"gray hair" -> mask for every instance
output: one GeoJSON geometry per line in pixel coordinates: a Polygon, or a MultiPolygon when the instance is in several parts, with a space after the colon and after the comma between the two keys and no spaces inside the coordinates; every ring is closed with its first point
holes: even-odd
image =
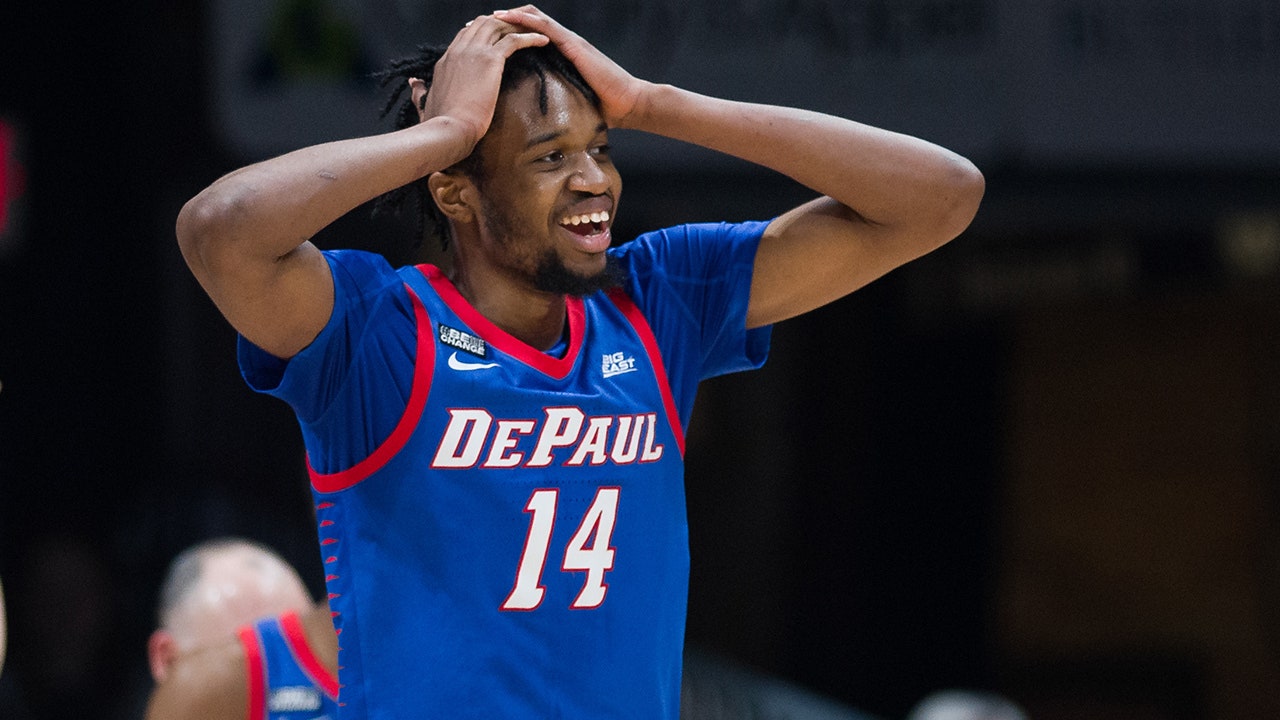
{"type": "Polygon", "coordinates": [[[158,627],[169,627],[175,611],[184,603],[201,579],[206,558],[218,552],[235,548],[243,548],[256,550],[285,562],[276,552],[262,543],[239,537],[226,536],[206,540],[183,550],[171,561],[160,587],[156,621],[158,627]]]}

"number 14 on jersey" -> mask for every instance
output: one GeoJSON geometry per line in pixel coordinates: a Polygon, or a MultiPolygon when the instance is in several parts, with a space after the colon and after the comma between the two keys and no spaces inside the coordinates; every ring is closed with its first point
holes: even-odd
{"type": "MultiPolygon", "coordinates": [[[[598,489],[595,497],[565,549],[561,569],[567,572],[586,571],[584,585],[571,605],[571,609],[591,609],[603,604],[608,587],[605,581],[605,573],[613,568],[615,549],[609,545],[616,519],[621,488],[603,487],[598,489]]],[[[501,610],[534,610],[544,601],[545,589],[542,580],[556,518],[559,491],[555,489],[541,489],[533,492],[524,510],[530,514],[529,530],[516,573],[515,585],[501,606],[501,610]]]]}

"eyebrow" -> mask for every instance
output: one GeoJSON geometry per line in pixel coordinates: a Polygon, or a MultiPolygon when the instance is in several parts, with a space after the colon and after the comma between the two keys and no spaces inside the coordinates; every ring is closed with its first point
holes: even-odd
{"type": "MultiPolygon", "coordinates": [[[[539,145],[552,141],[566,134],[565,130],[554,130],[535,137],[529,140],[525,149],[527,150],[539,145]]],[[[596,128],[596,134],[605,133],[608,129],[607,124],[602,121],[596,128]]]]}

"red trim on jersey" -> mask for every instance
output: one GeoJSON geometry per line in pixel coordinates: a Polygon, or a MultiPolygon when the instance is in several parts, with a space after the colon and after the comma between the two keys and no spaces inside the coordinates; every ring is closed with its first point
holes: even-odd
{"type": "Polygon", "coordinates": [[[616,288],[608,291],[608,296],[625,316],[636,331],[645,348],[656,377],[663,400],[669,424],[674,434],[682,458],[685,452],[685,441],[683,430],[669,382],[654,333],[640,310],[623,290],[616,288]]]}
{"type": "Polygon", "coordinates": [[[310,678],[315,685],[319,687],[332,699],[336,700],[339,690],[338,680],[321,662],[315,654],[308,641],[300,620],[295,612],[290,611],[280,615],[279,622],[290,650],[298,664],[310,678]]]}
{"type": "Polygon", "coordinates": [[[377,471],[405,446],[416,427],[425,408],[433,374],[435,358],[435,345],[427,312],[421,300],[413,290],[406,285],[413,307],[417,329],[417,350],[415,360],[415,369],[410,396],[405,409],[396,427],[388,438],[370,455],[349,469],[331,474],[323,474],[316,471],[307,457],[307,468],[312,484],[316,491],[323,493],[337,492],[354,486],[377,471]]]}
{"type": "Polygon", "coordinates": [[[244,651],[246,664],[247,711],[246,716],[247,720],[265,720],[266,693],[265,688],[265,671],[262,653],[255,629],[251,625],[239,629],[237,633],[241,645],[244,651]]]}
{"type": "Polygon", "coordinates": [[[461,294],[447,277],[436,266],[423,264],[416,266],[440,297],[463,322],[476,332],[488,343],[504,353],[555,379],[562,379],[567,376],[574,366],[583,342],[584,306],[582,299],[575,297],[565,297],[569,331],[569,347],[562,358],[553,357],[530,346],[501,329],[477,311],[461,294]]]}

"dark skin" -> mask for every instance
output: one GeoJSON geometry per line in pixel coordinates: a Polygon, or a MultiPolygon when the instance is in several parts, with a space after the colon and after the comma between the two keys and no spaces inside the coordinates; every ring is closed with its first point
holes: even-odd
{"type": "MultiPolygon", "coordinates": [[[[601,126],[644,130],[730,154],[778,171],[817,192],[821,196],[776,218],[758,246],[747,316],[748,328],[778,322],[831,302],[955,237],[971,222],[983,192],[983,176],[965,159],[922,140],[812,111],[718,99],[635,78],[580,37],[531,6],[479,17],[460,32],[436,67],[432,88],[410,83],[424,120],[401,131],[309,147],[238,170],[216,181],[182,208],[177,225],[179,244],[191,270],[231,324],[248,339],[278,357],[289,358],[308,345],[326,324],[333,308],[333,284],[327,263],[309,239],[319,230],[367,200],[426,176],[433,196],[451,223],[456,251],[454,280],[467,300],[506,331],[536,348],[546,349],[563,327],[563,296],[536,288],[528,269],[528,253],[544,249],[557,232],[552,220],[576,190],[569,183],[586,182],[584,192],[616,202],[604,163],[582,155],[601,126]],[[571,164],[583,174],[564,173],[556,190],[544,192],[522,168],[532,157],[518,152],[517,129],[530,141],[538,111],[521,85],[498,101],[504,59],[517,49],[554,42],[601,98],[598,114],[587,110],[575,93],[557,93],[548,118],[566,117],[571,164]],[[472,153],[493,126],[495,134],[485,142],[484,163],[515,169],[515,176],[479,183],[460,172],[444,172],[472,153]],[[506,207],[529,224],[500,244],[488,211],[506,207]]],[[[592,272],[603,260],[590,244],[561,236],[554,248],[569,266],[592,272]]]]}
{"type": "Polygon", "coordinates": [[[561,295],[540,291],[535,280],[540,259],[550,256],[571,274],[586,277],[603,273],[610,236],[606,226],[602,233],[584,236],[565,227],[564,218],[602,212],[616,214],[622,184],[619,173],[609,158],[607,130],[597,110],[578,92],[555,76],[547,78],[548,114],[538,110],[538,78],[529,78],[498,100],[495,116],[480,153],[484,180],[479,184],[471,178],[442,173],[431,176],[430,185],[435,198],[458,234],[453,279],[460,292],[489,320],[534,347],[547,348],[559,338],[564,324],[564,303],[561,295]],[[473,193],[486,212],[475,213],[473,206],[454,198],[473,193]]]}

